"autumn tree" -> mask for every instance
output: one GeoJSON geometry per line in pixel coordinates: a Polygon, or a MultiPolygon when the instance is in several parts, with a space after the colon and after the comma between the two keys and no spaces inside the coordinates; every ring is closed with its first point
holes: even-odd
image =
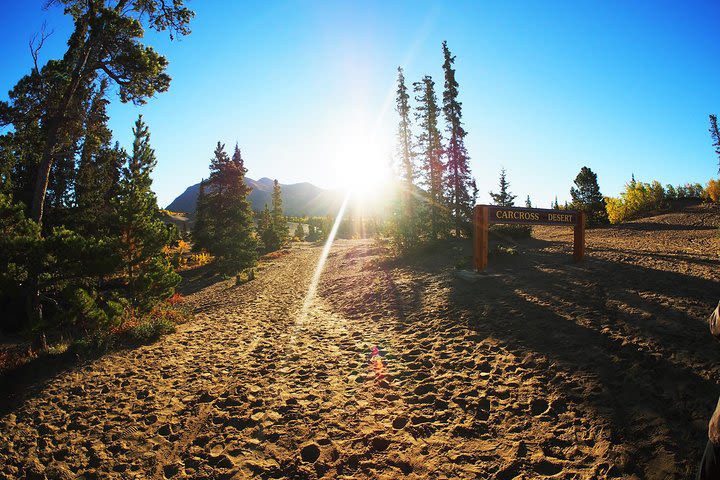
{"type": "Polygon", "coordinates": [[[442,160],[442,138],[438,126],[439,109],[434,89],[434,82],[430,76],[426,76],[420,81],[413,84],[417,105],[415,115],[418,122],[419,132],[417,136],[417,144],[422,163],[422,181],[427,190],[427,202],[425,223],[432,239],[436,239],[444,233],[446,225],[446,208],[443,182],[445,167],[442,160]]]}
{"type": "Polygon", "coordinates": [[[502,168],[500,173],[499,184],[500,189],[499,193],[489,192],[489,196],[490,195],[494,204],[499,206],[510,207],[514,206],[514,201],[517,195],[512,195],[509,191],[509,183],[506,178],[506,172],[505,168],[502,168]]]}
{"type": "Polygon", "coordinates": [[[469,233],[469,227],[471,222],[473,205],[472,196],[472,179],[469,166],[469,156],[464,143],[464,138],[467,134],[462,125],[462,104],[458,100],[458,87],[453,66],[456,57],[450,54],[446,40],[442,44],[444,60],[443,67],[445,79],[443,97],[443,109],[448,137],[445,153],[447,160],[446,168],[447,176],[446,180],[447,184],[450,211],[456,236],[462,232],[469,233]]]}
{"type": "Polygon", "coordinates": [[[588,226],[595,226],[608,223],[608,217],[604,198],[600,190],[597,180],[597,176],[590,168],[583,166],[574,181],[575,187],[571,187],[570,193],[572,198],[571,207],[586,213],[588,226]]]}

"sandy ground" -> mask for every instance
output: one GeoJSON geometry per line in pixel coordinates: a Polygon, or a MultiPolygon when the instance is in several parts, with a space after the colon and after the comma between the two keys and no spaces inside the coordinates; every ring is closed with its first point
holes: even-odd
{"type": "Polygon", "coordinates": [[[198,317],[155,345],[111,354],[34,384],[25,396],[8,403],[0,415],[0,478],[87,478],[539,478],[691,478],[704,446],[707,421],[718,396],[720,345],[710,337],[704,319],[720,296],[717,215],[701,209],[690,216],[669,214],[626,226],[588,232],[588,258],[580,264],[570,262],[571,231],[537,227],[536,239],[515,245],[521,254],[492,256],[487,274],[477,275],[454,268],[469,255],[469,242],[456,242],[411,261],[392,261],[371,241],[340,241],[335,244],[312,302],[306,299],[320,247],[305,245],[263,267],[256,280],[241,286],[222,281],[187,296],[198,317]]]}

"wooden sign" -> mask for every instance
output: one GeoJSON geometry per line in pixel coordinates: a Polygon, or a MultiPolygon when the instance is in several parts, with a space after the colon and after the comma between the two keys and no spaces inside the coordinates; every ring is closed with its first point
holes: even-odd
{"type": "Polygon", "coordinates": [[[488,248],[488,228],[490,224],[520,224],[566,226],[574,226],[574,239],[573,258],[578,262],[584,257],[585,235],[585,213],[578,211],[506,207],[486,205],[477,205],[474,210],[474,263],[478,271],[483,271],[487,268],[488,248]]]}

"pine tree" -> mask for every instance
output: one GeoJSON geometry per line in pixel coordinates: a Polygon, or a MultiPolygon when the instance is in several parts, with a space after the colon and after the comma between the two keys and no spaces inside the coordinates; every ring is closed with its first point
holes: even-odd
{"type": "Polygon", "coordinates": [[[446,169],[450,211],[453,219],[455,233],[458,237],[462,231],[469,235],[473,204],[471,195],[472,181],[469,165],[469,156],[464,143],[464,138],[467,134],[462,125],[462,104],[458,100],[458,87],[453,66],[455,59],[450,53],[445,40],[442,44],[444,60],[443,67],[445,80],[443,96],[443,111],[447,125],[446,130],[449,136],[445,153],[447,160],[446,169]]]}
{"type": "Polygon", "coordinates": [[[270,252],[278,249],[279,242],[277,236],[277,232],[274,228],[272,215],[266,203],[264,209],[260,214],[258,221],[258,231],[263,250],[265,252],[270,252]]]}
{"type": "Polygon", "coordinates": [[[430,76],[425,76],[422,80],[413,84],[418,104],[415,115],[419,123],[420,132],[417,138],[417,143],[422,159],[422,178],[427,191],[428,202],[427,209],[427,224],[431,238],[436,239],[443,233],[446,225],[446,211],[443,181],[445,166],[442,161],[442,140],[438,125],[439,110],[434,89],[434,82],[430,76]]]}
{"type": "Polygon", "coordinates": [[[217,265],[222,272],[232,274],[254,265],[257,258],[257,244],[254,234],[253,216],[248,199],[250,189],[245,182],[246,168],[237,144],[232,159],[225,152],[224,145],[218,142],[210,166],[210,174],[204,194],[206,228],[207,238],[201,240],[207,250],[217,258],[217,265]]]}
{"type": "Polygon", "coordinates": [[[301,223],[297,223],[293,236],[299,240],[299,241],[303,241],[305,238],[305,232],[303,227],[301,223]]]}
{"type": "Polygon", "coordinates": [[[133,129],[134,138],[132,154],[127,158],[118,187],[118,196],[115,202],[115,217],[121,248],[122,268],[128,292],[128,297],[133,308],[142,311],[146,310],[159,300],[169,297],[180,280],[162,253],[162,248],[169,244],[172,238],[172,232],[161,219],[156,197],[151,188],[152,182],[150,175],[156,164],[155,154],[150,145],[150,134],[148,128],[140,115],[133,129]]]}
{"type": "Polygon", "coordinates": [[[213,234],[210,230],[211,225],[208,219],[208,208],[207,197],[205,191],[206,179],[201,179],[196,205],[195,214],[195,221],[193,226],[192,235],[193,244],[192,249],[197,252],[203,250],[207,250],[213,234]]]}
{"type": "Polygon", "coordinates": [[[517,195],[512,195],[509,191],[509,183],[506,179],[506,170],[502,167],[499,182],[500,192],[498,193],[489,192],[494,204],[499,206],[510,207],[514,206],[514,201],[517,195]]]}
{"type": "Polygon", "coordinates": [[[709,117],[710,123],[710,128],[709,130],[713,141],[713,145],[715,152],[718,157],[718,174],[720,174],[720,131],[718,130],[717,119],[716,115],[710,113],[709,117]]]}
{"type": "Polygon", "coordinates": [[[608,217],[604,198],[600,191],[597,180],[597,176],[590,168],[583,166],[573,182],[577,188],[571,187],[570,193],[572,198],[572,202],[571,207],[586,213],[588,226],[595,226],[608,223],[608,217]]]}
{"type": "Polygon", "coordinates": [[[287,243],[289,233],[287,223],[283,213],[282,200],[282,194],[280,185],[277,179],[275,179],[273,184],[272,203],[272,219],[273,229],[275,230],[278,241],[277,249],[278,249],[287,243]]]}
{"type": "MultiPolygon", "coordinates": [[[[103,0],[62,0],[47,3],[63,5],[65,13],[72,16],[74,29],[67,42],[67,49],[62,59],[49,61],[41,68],[35,67],[18,82],[10,94],[8,102],[0,102],[0,125],[11,125],[13,133],[0,139],[0,176],[14,171],[12,191],[22,190],[22,194],[13,196],[27,205],[30,217],[41,227],[38,231],[39,237],[53,235],[54,228],[71,221],[67,215],[72,204],[76,156],[92,97],[104,77],[116,85],[122,102],[131,101],[140,105],[155,94],[168,90],[170,78],[165,71],[169,62],[152,48],[141,44],[144,26],[160,31],[169,30],[172,35],[189,33],[188,24],[194,13],[183,5],[183,0],[169,2],[158,0],[130,0],[119,2],[107,2],[103,0]]],[[[30,324],[41,324],[40,277],[46,274],[38,261],[30,261],[26,283],[28,320],[30,324]]],[[[39,46],[30,46],[36,61],[39,46]]]]}
{"type": "Polygon", "coordinates": [[[409,96],[402,67],[398,67],[398,84],[396,92],[396,110],[399,116],[397,136],[397,149],[399,161],[399,174],[400,178],[399,187],[399,208],[396,229],[396,242],[403,246],[407,246],[417,241],[417,233],[416,229],[417,219],[417,203],[415,197],[415,181],[416,175],[414,163],[414,156],[412,140],[412,126],[410,118],[411,109],[409,103],[409,96]]]}
{"type": "Polygon", "coordinates": [[[531,200],[529,195],[528,195],[525,202],[525,207],[528,208],[532,208],[532,205],[531,200]]]}
{"type": "Polygon", "coordinates": [[[74,189],[75,199],[75,209],[73,223],[82,234],[98,236],[108,235],[111,228],[112,208],[111,203],[117,192],[117,186],[120,176],[120,171],[127,154],[117,143],[111,148],[112,131],[107,126],[108,117],[106,112],[107,100],[105,96],[107,82],[103,81],[94,96],[89,108],[85,123],[85,132],[80,153],[74,189]]]}

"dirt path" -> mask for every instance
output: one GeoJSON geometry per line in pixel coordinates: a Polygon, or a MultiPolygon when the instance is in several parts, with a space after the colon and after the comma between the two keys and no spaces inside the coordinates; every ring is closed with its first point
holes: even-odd
{"type": "Polygon", "coordinates": [[[712,273],[719,265],[712,257],[691,260],[678,274],[677,257],[654,255],[652,264],[643,266],[646,256],[622,246],[588,239],[594,255],[581,265],[571,264],[562,254],[570,244],[542,233],[519,259],[490,259],[494,267],[483,277],[462,276],[452,268],[452,256],[467,256],[467,241],[448,251],[431,252],[418,264],[389,263],[381,250],[370,241],[340,241],[333,247],[314,300],[305,302],[320,247],[301,246],[263,268],[257,279],[242,286],[221,282],[188,296],[198,317],[156,344],[110,355],[53,378],[21,406],[0,419],[0,476],[38,478],[367,478],[689,478],[701,451],[706,420],[717,396],[718,348],[706,335],[707,298],[719,287],[712,273]]]}
{"type": "MultiPolygon", "coordinates": [[[[318,297],[314,299],[303,316],[302,308],[320,251],[318,247],[300,247],[263,269],[256,280],[239,287],[223,281],[188,297],[198,312],[197,319],[154,345],[112,354],[50,380],[40,393],[28,399],[22,407],[0,419],[0,472],[11,478],[25,474],[52,477],[120,478],[177,477],[245,478],[254,475],[267,478],[355,477],[355,472],[393,465],[396,472],[412,472],[412,457],[396,457],[388,452],[393,421],[397,427],[408,422],[401,409],[387,412],[378,402],[401,401],[385,380],[371,347],[384,342],[382,325],[372,320],[349,323],[318,297]]],[[[352,245],[340,242],[330,256],[341,255],[352,245]]],[[[416,443],[410,434],[406,434],[405,443],[416,443]]]]}

